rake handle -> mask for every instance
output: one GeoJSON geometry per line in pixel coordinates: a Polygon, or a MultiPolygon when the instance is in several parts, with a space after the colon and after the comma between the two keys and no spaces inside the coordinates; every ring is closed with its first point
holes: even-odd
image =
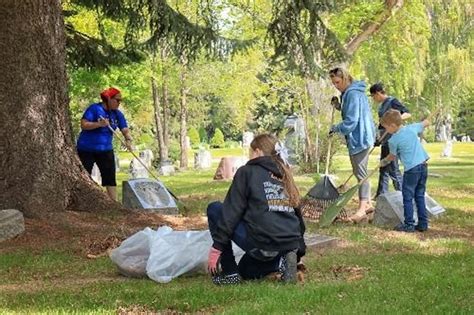
{"type": "MultiPolygon", "coordinates": [[[[330,157],[331,151],[332,142],[332,138],[333,137],[329,136],[328,144],[328,148],[327,152],[325,170],[325,175],[328,176],[329,168],[330,157]]],[[[332,106],[331,121],[330,128],[331,128],[334,122],[334,118],[335,110],[334,106],[332,106]]]]}

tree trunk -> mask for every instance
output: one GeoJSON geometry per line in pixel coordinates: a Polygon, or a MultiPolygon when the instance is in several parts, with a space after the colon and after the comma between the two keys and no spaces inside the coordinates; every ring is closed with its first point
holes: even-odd
{"type": "Polygon", "coordinates": [[[72,135],[72,128],[68,110],[67,83],[65,61],[66,57],[64,27],[61,4],[59,0],[44,0],[30,1],[4,0],[0,8],[0,118],[2,122],[0,140],[0,209],[11,208],[21,210],[26,217],[40,217],[49,212],[67,210],[104,210],[108,208],[120,208],[119,204],[109,199],[94,183],[82,167],[76,153],[72,135]]]}
{"type": "Polygon", "coordinates": [[[158,88],[156,82],[155,76],[152,76],[151,79],[153,99],[154,112],[155,122],[157,130],[157,137],[159,150],[160,162],[162,163],[168,159],[168,149],[165,143],[164,144],[163,128],[161,116],[160,99],[158,93],[158,88]]]}
{"type": "MultiPolygon", "coordinates": [[[[167,65],[166,61],[167,57],[167,50],[164,46],[161,51],[161,58],[163,67],[162,68],[162,96],[163,118],[163,131],[164,143],[167,148],[169,148],[169,119],[170,117],[169,98],[168,88],[167,65]]],[[[166,159],[169,159],[168,154],[166,159]]]]}
{"type": "Polygon", "coordinates": [[[180,169],[186,169],[188,165],[188,161],[187,152],[188,150],[186,138],[187,136],[187,104],[186,100],[187,92],[186,82],[187,70],[187,64],[185,58],[182,58],[182,68],[180,78],[181,87],[180,88],[180,150],[181,148],[180,157],[180,169]]]}

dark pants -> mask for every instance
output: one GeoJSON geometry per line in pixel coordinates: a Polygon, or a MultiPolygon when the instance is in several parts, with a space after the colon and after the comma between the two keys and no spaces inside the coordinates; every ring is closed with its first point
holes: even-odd
{"type": "Polygon", "coordinates": [[[94,163],[96,163],[100,171],[102,180],[102,186],[117,186],[116,181],[115,156],[114,156],[114,150],[102,152],[92,152],[82,151],[78,150],[78,154],[82,164],[88,173],[91,175],[94,163]]]}
{"type": "MultiPolygon", "coordinates": [[[[398,191],[402,190],[402,175],[399,168],[398,160],[396,159],[384,167],[380,167],[378,186],[376,194],[376,197],[389,191],[389,179],[391,179],[395,190],[398,191]]],[[[389,155],[389,149],[388,144],[381,145],[381,154],[380,158],[382,159],[389,155]]]]}
{"type": "MultiPolygon", "coordinates": [[[[278,271],[279,266],[280,256],[278,256],[273,259],[267,261],[263,261],[256,259],[248,254],[249,251],[255,248],[247,234],[247,229],[245,223],[241,221],[236,227],[231,238],[238,246],[246,252],[237,266],[230,241],[223,250],[221,255],[220,262],[222,268],[222,272],[225,274],[239,273],[243,279],[258,279],[263,277],[272,272],[278,271]]],[[[223,204],[220,202],[213,202],[208,205],[207,212],[209,229],[212,237],[214,238],[221,216],[222,218],[223,204]]]]}
{"type": "Polygon", "coordinates": [[[404,212],[404,224],[414,226],[413,209],[413,198],[417,208],[418,224],[423,227],[427,227],[428,223],[425,200],[425,196],[427,177],[427,164],[423,163],[416,166],[408,171],[404,172],[402,189],[404,212]]]}

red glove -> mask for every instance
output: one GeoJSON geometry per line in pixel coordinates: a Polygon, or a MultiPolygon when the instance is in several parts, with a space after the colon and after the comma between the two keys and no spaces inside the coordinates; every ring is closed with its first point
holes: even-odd
{"type": "Polygon", "coordinates": [[[213,247],[211,247],[211,248],[208,255],[208,272],[213,275],[217,274],[218,270],[218,266],[221,254],[223,252],[213,247]]]}

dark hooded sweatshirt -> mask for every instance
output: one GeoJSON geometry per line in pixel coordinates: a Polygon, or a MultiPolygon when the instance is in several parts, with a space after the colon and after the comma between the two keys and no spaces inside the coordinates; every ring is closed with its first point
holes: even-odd
{"type": "Polygon", "coordinates": [[[282,175],[276,164],[271,157],[264,156],[249,160],[245,166],[238,169],[224,201],[222,216],[218,224],[217,231],[214,236],[214,247],[221,250],[229,243],[236,226],[241,220],[245,223],[248,237],[255,248],[267,251],[283,251],[299,248],[304,251],[302,237],[305,227],[299,211],[295,211],[289,204],[289,199],[284,190],[284,186],[281,180],[282,175]]]}

